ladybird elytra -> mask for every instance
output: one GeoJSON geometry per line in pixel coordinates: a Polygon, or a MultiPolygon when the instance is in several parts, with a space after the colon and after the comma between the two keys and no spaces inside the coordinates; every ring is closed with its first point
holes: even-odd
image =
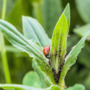
{"type": "Polygon", "coordinates": [[[49,45],[45,46],[43,49],[43,53],[45,56],[49,55],[50,47],[49,45]]]}

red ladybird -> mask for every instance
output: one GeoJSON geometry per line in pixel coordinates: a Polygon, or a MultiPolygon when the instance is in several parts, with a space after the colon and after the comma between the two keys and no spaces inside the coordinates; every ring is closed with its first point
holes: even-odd
{"type": "Polygon", "coordinates": [[[50,46],[48,45],[44,47],[43,49],[43,53],[46,57],[47,56],[49,55],[50,47],[50,46]]]}

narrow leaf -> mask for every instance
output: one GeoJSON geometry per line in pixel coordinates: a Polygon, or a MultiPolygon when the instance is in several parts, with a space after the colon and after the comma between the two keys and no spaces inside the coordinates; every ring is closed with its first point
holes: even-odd
{"type": "Polygon", "coordinates": [[[66,53],[67,42],[67,38],[69,30],[70,22],[70,8],[69,4],[68,4],[62,14],[60,18],[55,27],[52,37],[51,53],[51,65],[56,71],[57,74],[59,72],[60,64],[61,66],[64,62],[64,58],[66,53]]]}
{"type": "Polygon", "coordinates": [[[61,73],[59,81],[61,86],[62,79],[63,80],[64,79],[68,71],[73,64],[75,64],[76,60],[76,59],[78,55],[81,51],[81,50],[84,46],[85,41],[90,34],[90,32],[88,32],[77,44],[77,46],[76,44],[70,52],[65,59],[65,63],[63,67],[63,69],[61,73]]]}
{"type": "Polygon", "coordinates": [[[64,14],[63,13],[56,25],[53,33],[52,40],[51,53],[51,58],[52,62],[51,60],[52,64],[52,66],[55,70],[56,68],[57,73],[58,71],[58,70],[61,62],[62,64],[63,61],[63,59],[65,55],[66,51],[66,47],[67,35],[68,29],[67,22],[66,18],[64,14]],[[60,60],[61,58],[62,60],[62,61],[60,60]]]}
{"type": "Polygon", "coordinates": [[[22,21],[23,19],[23,28],[24,36],[28,38],[29,39],[33,39],[40,43],[41,43],[41,44],[43,47],[47,45],[50,45],[50,40],[45,32],[45,31],[41,25],[40,25],[38,21],[33,18],[29,17],[23,16],[22,21]]]}
{"type": "Polygon", "coordinates": [[[60,87],[59,87],[56,85],[51,86],[48,88],[43,89],[39,88],[36,88],[23,85],[15,84],[0,84],[0,87],[4,89],[8,89],[11,90],[9,89],[22,90],[61,90],[60,87]]]}
{"type": "Polygon", "coordinates": [[[16,47],[28,53],[32,53],[32,57],[40,58],[40,54],[43,58],[44,56],[42,52],[42,47],[39,47],[41,46],[37,44],[31,40],[29,41],[21,34],[18,32],[16,28],[7,22],[2,20],[0,20],[0,31],[2,31],[6,38],[16,47]]]}
{"type": "Polygon", "coordinates": [[[5,89],[9,90],[7,89],[11,90],[9,89],[22,90],[43,90],[43,89],[31,87],[23,85],[13,84],[0,84],[0,87],[4,89],[5,89]]]}
{"type": "Polygon", "coordinates": [[[7,22],[2,20],[0,20],[0,31],[2,31],[2,32],[5,36],[11,43],[12,45],[22,50],[23,51],[24,51],[30,55],[30,57],[32,57],[36,59],[39,66],[42,71],[46,74],[47,74],[48,78],[52,81],[50,82],[54,82],[54,78],[52,78],[53,74],[51,69],[48,63],[48,59],[43,55],[42,48],[40,44],[31,40],[28,40],[16,30],[16,28],[7,22]]]}
{"type": "Polygon", "coordinates": [[[64,11],[63,12],[67,19],[68,25],[68,29],[70,25],[70,7],[69,3],[68,3],[64,11]]]}
{"type": "MultiPolygon", "coordinates": [[[[38,23],[38,21],[30,17],[27,17],[23,16],[22,20],[23,18],[23,29],[24,35],[28,40],[33,39],[37,41],[38,43],[39,41],[39,37],[37,37],[41,34],[39,33],[37,32],[42,32],[43,36],[43,37],[42,36],[42,34],[40,40],[42,38],[44,38],[42,37],[46,38],[41,41],[43,43],[44,42],[48,43],[45,45],[48,45],[50,43],[46,41],[50,40],[49,39],[41,25],[38,23]],[[38,26],[38,28],[36,28],[36,23],[38,26]],[[32,36],[35,35],[35,37],[32,36]]],[[[52,84],[52,82],[55,84],[54,78],[51,67],[47,65],[45,66],[45,63],[40,64],[42,63],[41,62],[37,62],[39,61],[35,58],[36,59],[33,59],[32,65],[34,70],[36,71],[40,78],[41,83],[42,81],[41,85],[43,88],[48,87],[52,84]],[[45,69],[44,67],[48,67],[46,69],[47,69],[46,71],[44,70],[43,72],[42,68],[44,68],[45,69]],[[48,73],[50,74],[45,74],[48,73]],[[41,66],[42,64],[42,67],[41,66]]]]}

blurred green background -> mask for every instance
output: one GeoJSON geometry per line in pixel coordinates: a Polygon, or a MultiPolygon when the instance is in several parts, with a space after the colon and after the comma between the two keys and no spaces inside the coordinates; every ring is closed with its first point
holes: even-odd
{"type": "MultiPolygon", "coordinates": [[[[85,26],[90,23],[90,0],[7,0],[7,1],[6,20],[11,23],[22,33],[22,16],[28,16],[36,18],[42,25],[45,29],[46,32],[50,38],[51,38],[54,27],[61,14],[67,3],[70,3],[71,15],[71,22],[69,35],[68,39],[67,54],[71,49],[80,39],[81,38],[80,35],[74,33],[73,30],[77,30],[77,28],[80,28],[81,31],[79,32],[82,32],[83,27],[84,29],[83,25],[85,26]]],[[[82,51],[79,55],[77,59],[77,63],[71,68],[66,77],[66,85],[67,87],[75,84],[76,83],[80,83],[84,85],[85,85],[86,89],[89,90],[90,90],[90,42],[88,41],[86,41],[86,44],[82,51]]],[[[13,83],[17,83],[21,84],[22,82],[22,80],[25,74],[26,73],[31,70],[33,70],[32,67],[32,63],[31,65],[32,60],[28,57],[28,55],[13,47],[12,47],[10,43],[5,39],[7,54],[10,71],[12,82],[13,83]]],[[[1,54],[0,57],[0,83],[5,83],[4,75],[3,70],[1,58],[1,54]]],[[[1,18],[2,6],[3,0],[0,0],[0,16],[1,18]]],[[[90,26],[89,24],[89,28],[90,30],[90,26]]],[[[85,27],[84,31],[86,29],[85,27]]]]}

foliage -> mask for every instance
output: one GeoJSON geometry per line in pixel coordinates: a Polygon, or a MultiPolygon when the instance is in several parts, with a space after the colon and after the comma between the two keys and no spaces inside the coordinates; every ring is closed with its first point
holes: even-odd
{"type": "Polygon", "coordinates": [[[45,32],[45,31],[41,25],[40,25],[38,21],[30,17],[27,17],[23,16],[22,20],[23,18],[23,31],[24,35],[28,40],[31,39],[32,39],[40,43],[43,47],[47,45],[50,45],[50,40],[45,32]],[[28,33],[29,32],[31,33],[28,33]],[[41,37],[42,37],[42,38],[41,39],[41,37]]]}
{"type": "Polygon", "coordinates": [[[5,89],[9,89],[10,90],[10,89],[23,90],[59,90],[61,89],[57,86],[52,86],[48,88],[44,89],[37,88],[25,86],[24,85],[20,85],[14,84],[16,85],[10,84],[2,84],[4,85],[0,84],[0,88],[1,87],[5,89]]]}
{"type": "MultiPolygon", "coordinates": [[[[89,0],[81,0],[83,1],[77,0],[73,1],[67,0],[51,0],[50,2],[47,0],[46,3],[42,3],[42,0],[26,0],[28,1],[22,0],[8,0],[7,5],[7,11],[6,20],[7,20],[11,23],[17,28],[18,28],[20,32],[22,32],[21,23],[21,17],[23,15],[27,15],[31,17],[29,18],[33,17],[37,18],[40,23],[42,24],[49,36],[50,37],[51,37],[53,29],[57,20],[60,15],[59,13],[61,13],[63,7],[65,7],[66,3],[68,3],[69,2],[71,6],[71,23],[72,21],[70,28],[70,36],[67,43],[68,44],[67,49],[67,54],[68,54],[71,48],[77,43],[80,38],[80,37],[84,36],[87,31],[88,31],[86,26],[90,27],[89,26],[89,24],[85,25],[85,29],[84,27],[81,27],[81,25],[84,25],[86,21],[86,23],[90,22],[89,17],[89,11],[90,5],[89,0]],[[78,35],[75,35],[72,31],[74,27],[74,32],[78,35]],[[83,33],[82,34],[82,29],[85,32],[83,33]],[[48,12],[49,9],[52,12],[48,12]],[[42,10],[42,7],[44,7],[44,9],[42,10]],[[51,3],[54,2],[54,5],[51,3]],[[79,30],[77,32],[76,28],[77,29],[79,30]],[[48,28],[52,28],[52,30],[50,29],[48,28]],[[57,12],[58,14],[54,13],[57,12]],[[20,15],[17,14],[20,13],[20,15]],[[55,16],[58,15],[57,17],[55,16]],[[78,27],[79,27],[81,28],[77,28],[78,27]],[[82,1],[82,5],[81,3],[82,1]],[[44,10],[46,11],[42,11],[44,10]],[[78,9],[78,13],[77,11],[78,9]],[[53,23],[52,21],[53,19],[53,23]],[[36,2],[33,2],[34,1],[36,2]],[[59,9],[56,9],[57,8],[59,9]],[[50,18],[47,18],[48,17],[50,18]],[[44,18],[46,19],[43,19],[44,18]],[[49,23],[50,22],[52,23],[49,23]]],[[[89,61],[90,55],[89,56],[90,51],[90,44],[87,40],[85,47],[82,50],[82,51],[77,58],[77,63],[71,69],[67,74],[66,79],[66,84],[67,86],[71,86],[75,84],[76,83],[81,83],[86,86],[86,90],[89,90],[90,88],[90,72],[89,74],[90,64],[89,66],[90,60],[89,61]]],[[[13,47],[12,48],[10,44],[6,39],[6,44],[7,44],[6,48],[8,52],[7,52],[9,63],[10,71],[12,78],[12,82],[15,83],[21,83],[23,77],[25,73],[31,70],[32,70],[31,62],[32,58],[31,58],[26,54],[21,52],[21,50],[19,50],[13,47]],[[7,46],[10,45],[9,47],[7,46]],[[21,66],[22,64],[22,68],[21,66]]],[[[6,83],[5,82],[3,75],[2,63],[0,61],[0,80],[2,83],[6,83]]],[[[2,4],[2,0],[0,0],[0,14],[1,16],[2,4]]],[[[1,61],[1,57],[0,59],[1,61]]]]}
{"type": "MultiPolygon", "coordinates": [[[[80,36],[82,37],[83,36],[89,31],[90,31],[90,24],[85,24],[87,25],[84,25],[80,27],[74,29],[74,33],[75,33],[80,36]],[[81,31],[82,31],[82,32],[81,33],[81,31]]],[[[89,40],[89,39],[90,38],[86,39],[89,40]]]]}
{"type": "Polygon", "coordinates": [[[26,74],[24,77],[22,83],[23,81],[23,85],[26,85],[34,87],[39,87],[40,88],[41,87],[41,83],[38,76],[36,72],[32,71],[31,71],[27,73],[26,74]]]}
{"type": "MultiPolygon", "coordinates": [[[[55,27],[52,37],[51,51],[50,55],[50,59],[47,59],[42,52],[42,47],[49,44],[50,40],[46,34],[45,34],[44,30],[40,24],[35,20],[31,18],[27,17],[23,17],[23,29],[25,37],[17,31],[17,30],[14,26],[7,22],[3,20],[0,20],[0,30],[14,47],[16,47],[21,50],[27,53],[29,56],[33,58],[33,65],[32,63],[34,70],[38,73],[36,74],[33,72],[35,74],[29,74],[30,76],[28,77],[32,77],[32,75],[37,75],[36,78],[37,76],[36,80],[33,81],[33,82],[34,83],[30,82],[30,86],[34,86],[32,87],[21,86],[15,85],[1,85],[1,87],[11,88],[24,89],[36,89],[34,88],[35,86],[36,88],[35,83],[37,84],[38,83],[38,85],[37,87],[46,88],[45,90],[55,90],[53,89],[60,90],[60,89],[63,90],[64,88],[64,79],[67,73],[71,66],[75,63],[77,56],[80,52],[81,50],[84,46],[85,41],[88,37],[90,34],[90,32],[87,33],[70,52],[65,58],[67,43],[67,41],[68,31],[70,23],[70,11],[69,4],[68,4],[65,9],[55,27]],[[32,35],[31,33],[29,37],[28,31],[29,33],[29,28],[31,28],[31,32],[36,36],[34,37],[32,35]],[[38,82],[40,78],[41,82],[41,84],[40,84],[37,82],[35,81],[38,80],[38,82]],[[60,86],[52,86],[51,85],[56,85],[56,84],[60,86]],[[47,41],[46,43],[42,43],[46,41],[45,39],[47,39],[47,41]],[[47,89],[48,86],[51,86],[51,87],[47,89]],[[37,40],[35,37],[38,37],[37,40]],[[39,33],[42,32],[41,34],[39,33]],[[38,77],[39,75],[39,78],[38,77]],[[39,86],[40,85],[42,86],[39,86]]],[[[24,79],[23,83],[24,81],[27,85],[28,84],[28,80],[26,79],[24,79]]]]}
{"type": "Polygon", "coordinates": [[[59,71],[59,66],[63,64],[66,52],[67,43],[67,39],[68,31],[70,23],[70,12],[69,5],[67,5],[67,6],[59,20],[56,25],[53,33],[52,39],[51,54],[51,64],[52,68],[56,70],[56,73],[60,72],[59,71]]]}

